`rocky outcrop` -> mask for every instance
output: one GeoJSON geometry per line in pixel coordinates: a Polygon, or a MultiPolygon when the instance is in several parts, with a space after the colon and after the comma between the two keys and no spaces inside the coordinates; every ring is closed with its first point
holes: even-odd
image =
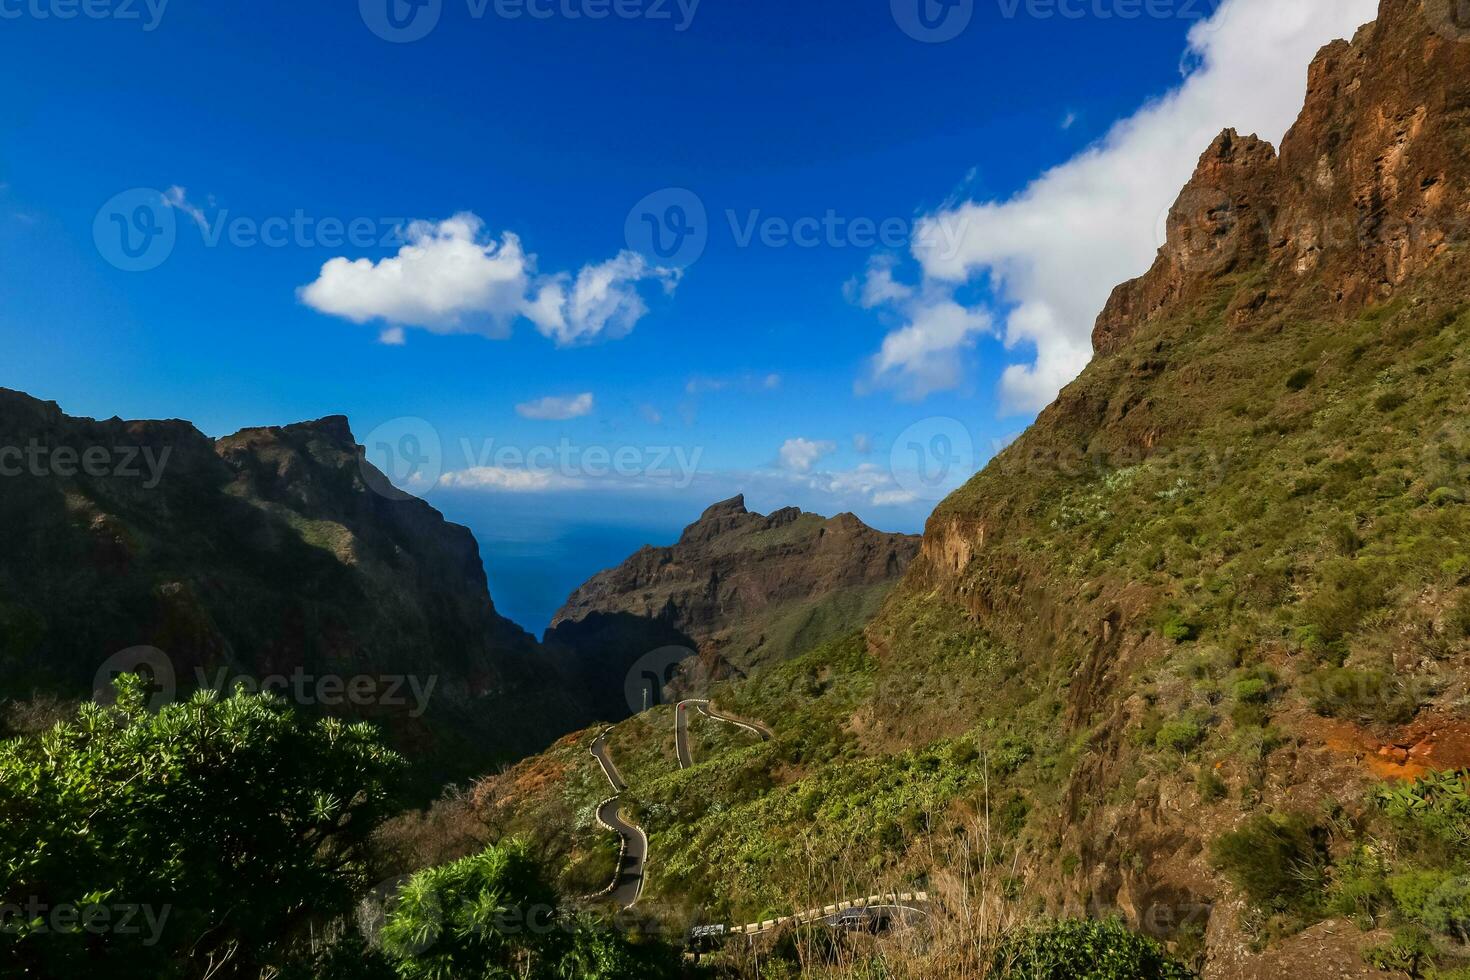
{"type": "Polygon", "coordinates": [[[872,613],[918,551],[919,537],[875,531],[850,513],[829,519],[788,507],[766,516],[747,511],[743,495],[711,506],[671,547],[645,547],[616,568],[598,574],[574,592],[556,616],[544,640],[549,648],[572,651],[574,659],[602,679],[586,682],[589,689],[623,690],[621,673],[639,657],[661,647],[684,646],[699,653],[715,676],[725,676],[792,656],[836,634],[856,628],[872,613]]]}
{"type": "Polygon", "coordinates": [[[215,441],[183,421],[99,421],[65,416],[56,404],[0,389],[0,656],[5,666],[4,694],[23,697],[36,689],[86,698],[99,668],[117,651],[147,645],[166,653],[181,693],[223,675],[258,679],[271,676],[411,678],[432,691],[425,706],[411,703],[406,679],[391,698],[381,685],[376,696],[341,699],[341,712],[388,720],[410,750],[435,753],[453,744],[451,755],[470,762],[535,750],[580,720],[527,634],[495,612],[475,538],[419,499],[386,491],[386,479],[367,462],[342,416],[278,428],[249,429],[215,441]],[[527,698],[544,702],[529,724],[504,723],[527,698]]]}
{"type": "Polygon", "coordinates": [[[1311,66],[1305,107],[1276,154],[1268,144],[1227,131],[1211,146],[1169,216],[1167,242],[1147,275],[1118,287],[1098,320],[1093,341],[1099,355],[1111,354],[1147,324],[1198,297],[1224,274],[1262,263],[1266,273],[1232,302],[1232,311],[1243,316],[1282,305],[1306,289],[1305,301],[1346,314],[1388,297],[1457,242],[1470,241],[1470,187],[1460,167],[1466,153],[1470,103],[1470,30],[1454,21],[1455,4],[1439,0],[1383,0],[1378,21],[1363,28],[1352,42],[1338,41],[1323,49],[1311,66]]]}

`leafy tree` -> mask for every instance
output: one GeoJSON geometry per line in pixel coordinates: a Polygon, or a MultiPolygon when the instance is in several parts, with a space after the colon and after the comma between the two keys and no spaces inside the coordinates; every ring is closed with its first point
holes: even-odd
{"type": "Polygon", "coordinates": [[[1169,956],[1158,942],[1133,932],[1121,920],[1062,920],[1012,935],[997,950],[992,963],[992,973],[1002,980],[1190,980],[1195,974],[1169,956]]]}
{"type": "Polygon", "coordinates": [[[312,924],[349,910],[364,879],[366,838],[387,811],[391,785],[403,761],[384,747],[372,725],[302,719],[281,699],[266,695],[198,693],[192,700],[149,713],[141,679],[121,677],[115,706],[83,705],[75,719],[39,736],[0,742],[0,915],[0,958],[30,976],[195,977],[214,967],[216,976],[252,976],[287,965],[312,924]]]}
{"type": "Polygon", "coordinates": [[[575,915],[562,908],[541,867],[523,841],[511,840],[459,861],[413,874],[394,898],[378,940],[382,951],[403,980],[486,980],[515,977],[527,980],[655,980],[678,975],[678,959],[666,945],[639,942],[591,917],[575,915]]]}

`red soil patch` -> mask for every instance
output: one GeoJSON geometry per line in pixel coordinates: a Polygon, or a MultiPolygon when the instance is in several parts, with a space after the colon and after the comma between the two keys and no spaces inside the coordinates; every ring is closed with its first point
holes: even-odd
{"type": "Polygon", "coordinates": [[[1470,768],[1470,722],[1440,717],[1419,719],[1387,743],[1361,726],[1346,721],[1320,720],[1313,726],[1315,735],[1332,751],[1352,757],[1379,779],[1415,780],[1431,772],[1466,768],[1470,768]]]}

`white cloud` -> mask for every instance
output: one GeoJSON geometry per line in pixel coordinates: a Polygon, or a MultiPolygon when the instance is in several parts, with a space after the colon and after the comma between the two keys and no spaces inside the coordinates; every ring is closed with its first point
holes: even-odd
{"type": "Polygon", "coordinates": [[[564,421],[586,416],[592,412],[595,401],[593,393],[582,393],[575,396],[560,397],[550,396],[532,402],[517,404],[516,413],[525,419],[549,421],[564,421]]]}
{"type": "Polygon", "coordinates": [[[498,240],[484,233],[484,221],[466,211],[442,222],[414,221],[403,231],[407,241],[395,255],[381,260],[334,258],[324,264],[316,281],[298,290],[300,300],[317,311],[356,322],[383,321],[388,325],[380,338],[386,343],[403,343],[405,327],[419,327],[438,334],[476,334],[492,338],[505,338],[518,318],[526,318],[560,347],[625,336],[649,310],[636,288],[640,280],[657,279],[670,293],[678,283],[678,271],[652,267],[641,256],[627,251],[604,263],[586,266],[574,276],[568,273],[537,276],[535,256],[526,253],[518,236],[506,231],[498,240]]]}
{"type": "Polygon", "coordinates": [[[562,489],[577,489],[585,486],[584,481],[543,470],[517,469],[491,466],[487,467],[476,467],[444,474],[438,481],[438,486],[448,489],[507,492],[512,493],[531,493],[562,489]]]}
{"type": "Polygon", "coordinates": [[[677,286],[680,276],[679,270],[653,266],[640,254],[625,250],[615,258],[599,265],[584,267],[574,279],[566,274],[549,277],[540,284],[534,301],[528,304],[525,313],[542,334],[554,340],[559,347],[583,345],[597,339],[617,339],[627,335],[649,309],[635,286],[643,280],[657,280],[669,293],[677,286]]]}
{"type": "MultiPolygon", "coordinates": [[[[898,295],[888,301],[906,317],[906,325],[888,337],[878,361],[880,380],[885,370],[911,375],[910,395],[959,386],[962,379],[951,355],[972,341],[953,296],[960,284],[987,279],[1007,312],[1002,333],[1007,349],[1036,353],[1007,367],[1001,382],[1002,402],[1009,411],[1030,412],[1041,408],[1091,360],[1090,329],[1114,286],[1147,270],[1157,250],[1156,217],[1173,203],[1206,147],[1227,126],[1277,142],[1298,115],[1305,90],[1307,65],[1320,47],[1374,18],[1378,0],[1224,0],[1213,18],[1191,30],[1184,79],[1178,87],[1117,123],[1099,143],[1040,177],[1009,201],[967,202],[926,217],[916,230],[913,253],[925,275],[918,299],[898,295]],[[935,328],[934,310],[942,310],[947,329],[935,328]],[[937,247],[947,241],[958,232],[959,248],[937,247]]],[[[864,296],[883,294],[882,265],[869,276],[864,296]]]]}
{"type": "Polygon", "coordinates": [[[163,195],[163,203],[168,207],[181,211],[193,219],[204,232],[209,233],[209,223],[202,209],[190,202],[187,197],[186,189],[177,185],[173,185],[163,195]]]}
{"type": "Polygon", "coordinates": [[[693,396],[730,390],[736,390],[752,393],[779,389],[783,380],[781,375],[776,373],[758,374],[747,373],[736,377],[712,377],[698,376],[690,378],[685,387],[686,394],[693,396]]]}
{"type": "Polygon", "coordinates": [[[782,465],[793,472],[805,474],[810,472],[815,463],[825,456],[835,452],[837,448],[835,443],[826,441],[819,442],[800,438],[793,438],[786,441],[779,450],[779,455],[782,465]]]}
{"type": "MultiPolygon", "coordinates": [[[[949,390],[961,386],[966,367],[961,352],[973,346],[977,336],[994,331],[992,316],[983,309],[965,307],[948,296],[928,290],[922,294],[911,293],[893,304],[906,322],[886,336],[877,355],[871,359],[867,378],[858,385],[859,393],[876,388],[893,389],[905,400],[920,400],[937,391],[949,390]]],[[[875,269],[878,277],[887,277],[890,273],[880,263],[870,269],[870,281],[875,269]]]]}

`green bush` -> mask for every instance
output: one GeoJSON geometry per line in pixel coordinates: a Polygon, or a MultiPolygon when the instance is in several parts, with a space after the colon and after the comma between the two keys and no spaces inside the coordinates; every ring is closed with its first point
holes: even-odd
{"type": "Polygon", "coordinates": [[[587,916],[579,917],[560,907],[559,900],[526,843],[515,839],[459,861],[414,874],[394,898],[378,938],[383,953],[403,980],[443,980],[461,977],[525,977],[537,980],[570,977],[580,980],[652,980],[679,975],[677,957],[668,947],[636,943],[624,934],[587,916]]]}
{"type": "Polygon", "coordinates": [[[1188,980],[1196,975],[1170,957],[1159,943],[1131,931],[1120,921],[1062,920],[1011,935],[1002,944],[992,961],[992,974],[1001,980],[1188,980]]]}
{"type": "Polygon", "coordinates": [[[39,735],[0,744],[0,907],[74,908],[99,916],[132,905],[136,931],[112,930],[103,935],[50,927],[45,916],[0,928],[0,960],[20,967],[22,975],[171,978],[197,975],[192,968],[212,958],[230,960],[242,974],[259,975],[290,966],[300,951],[292,944],[318,917],[348,912],[366,879],[367,838],[389,809],[390,787],[403,765],[370,725],[305,720],[277,697],[239,693],[224,699],[208,691],[150,714],[141,677],[123,675],[115,706],[82,705],[75,720],[39,735]],[[142,923],[149,909],[158,914],[153,923],[142,923]]]}
{"type": "Polygon", "coordinates": [[[1470,938],[1470,878],[1443,870],[1412,870],[1388,878],[1388,885],[1400,914],[1433,933],[1451,937],[1463,942],[1470,938]]]}
{"type": "Polygon", "coordinates": [[[1228,786],[1211,767],[1201,767],[1197,781],[1197,787],[1201,801],[1207,804],[1215,803],[1225,798],[1228,792],[1228,786]]]}
{"type": "Polygon", "coordinates": [[[1315,373],[1312,369],[1306,368],[1302,368],[1292,373],[1286,380],[1286,387],[1289,391],[1296,392],[1303,390],[1313,380],[1315,373]]]}
{"type": "Polygon", "coordinates": [[[1269,911],[1288,911],[1315,904],[1322,895],[1327,864],[1324,834],[1300,815],[1255,814],[1240,829],[1217,838],[1211,846],[1211,862],[1226,874],[1256,908],[1269,911]]]}
{"type": "Polygon", "coordinates": [[[1450,636],[1456,639],[1470,637],[1470,593],[1462,593],[1448,612],[1446,616],[1446,628],[1450,636]]]}
{"type": "Polygon", "coordinates": [[[1162,635],[1167,639],[1176,643],[1182,643],[1196,639],[1198,635],[1198,626],[1180,614],[1174,614],[1165,618],[1160,627],[1162,635]]]}
{"type": "Polygon", "coordinates": [[[1160,728],[1155,738],[1155,744],[1158,749],[1165,751],[1173,751],[1186,754],[1198,746],[1206,737],[1206,730],[1195,720],[1184,718],[1166,722],[1160,728]]]}
{"type": "Polygon", "coordinates": [[[1248,704],[1264,704],[1270,699],[1271,685],[1267,680],[1257,677],[1236,681],[1232,688],[1232,695],[1236,701],[1248,704]]]}
{"type": "Polygon", "coordinates": [[[1420,707],[1412,689],[1384,671],[1330,668],[1309,674],[1305,679],[1303,690],[1312,708],[1323,717],[1337,717],[1364,722],[1401,723],[1411,720],[1420,707]]]}
{"type": "Polygon", "coordinates": [[[1392,390],[1381,394],[1375,401],[1375,407],[1381,412],[1391,412],[1403,406],[1408,400],[1404,394],[1396,390],[1392,390]]]}
{"type": "Polygon", "coordinates": [[[1430,774],[1410,784],[1385,785],[1379,789],[1376,802],[1386,815],[1404,831],[1434,839],[1458,849],[1470,844],[1470,769],[1430,774]]]}

